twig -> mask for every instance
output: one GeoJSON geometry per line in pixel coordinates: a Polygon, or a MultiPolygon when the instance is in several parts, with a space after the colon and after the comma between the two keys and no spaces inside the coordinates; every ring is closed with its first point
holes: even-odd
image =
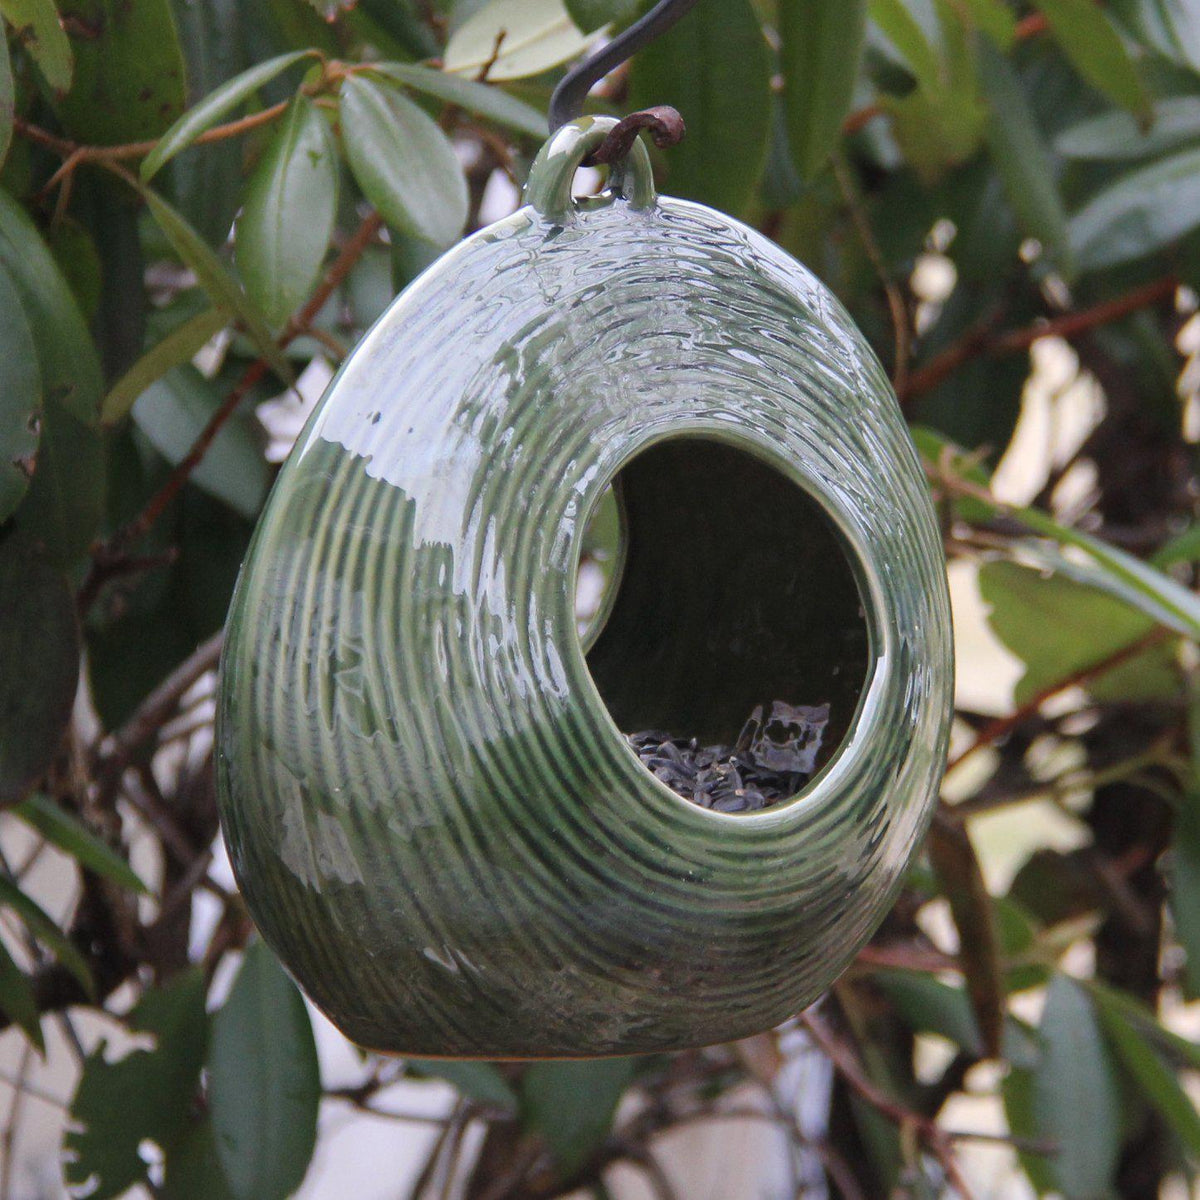
{"type": "Polygon", "coordinates": [[[1042,689],[1008,715],[989,722],[980,729],[971,743],[947,763],[947,771],[952,770],[980,750],[1008,734],[1041,708],[1046,701],[1074,687],[1081,686],[1103,675],[1172,636],[1171,630],[1156,628],[1141,638],[1093,663],[1079,669],[1042,689]]]}
{"type": "Polygon", "coordinates": [[[903,394],[907,386],[910,337],[907,308],[898,286],[888,273],[887,266],[856,191],[854,182],[843,158],[836,152],[831,159],[836,178],[856,230],[883,289],[890,312],[894,339],[893,386],[898,394],[903,394]]]}
{"type": "Polygon", "coordinates": [[[820,1017],[810,1009],[799,1016],[815,1043],[854,1092],[884,1116],[899,1126],[911,1129],[922,1139],[938,1159],[949,1183],[964,1200],[972,1200],[972,1194],[955,1160],[949,1136],[932,1120],[908,1108],[884,1092],[865,1073],[851,1049],[838,1040],[820,1017]]]}
{"type": "MultiPolygon", "coordinates": [[[[270,364],[261,356],[249,366],[238,383],[221,404],[161,488],[148,502],[141,512],[104,543],[93,549],[94,565],[80,592],[81,598],[92,599],[99,592],[92,579],[101,571],[111,571],[111,562],[123,558],[127,547],[134,544],[151,529],[166,508],[187,482],[220,431],[250,391],[267,373],[270,364]]],[[[383,221],[378,213],[373,212],[363,219],[355,233],[346,243],[327,272],[325,278],[306,303],[289,321],[278,341],[281,351],[305,331],[382,228],[383,221]]]]}
{"type": "Polygon", "coordinates": [[[919,369],[911,373],[904,385],[895,387],[902,402],[933,390],[968,361],[980,355],[999,356],[1021,352],[1042,338],[1055,336],[1067,339],[1114,321],[1169,298],[1179,286],[1178,276],[1171,274],[1137,288],[1124,295],[1080,311],[1037,322],[1025,328],[996,334],[984,323],[975,326],[956,342],[919,369]]]}

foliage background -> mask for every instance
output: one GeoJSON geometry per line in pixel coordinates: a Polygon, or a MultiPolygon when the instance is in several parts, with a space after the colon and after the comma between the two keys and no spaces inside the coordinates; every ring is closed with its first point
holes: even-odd
{"type": "Polygon", "coordinates": [[[671,102],[686,118],[687,140],[656,156],[662,188],[741,215],[809,265],[832,287],[877,347],[914,429],[942,520],[960,606],[960,705],[945,796],[926,851],[895,910],[856,964],[818,1008],[750,1042],[667,1058],[530,1066],[388,1062],[346,1056],[351,1082],[321,1079],[309,1012],[261,944],[223,870],[211,783],[211,685],[225,605],[301,396],[309,399],[394,293],[443,248],[515,203],[561,66],[638,12],[637,0],[0,0],[0,1005],[10,1106],[0,1135],[0,1196],[59,1195],[59,1168],[40,1178],[21,1166],[22,1140],[45,1108],[69,1110],[60,1172],[72,1186],[101,1199],[135,1188],[179,1199],[273,1200],[301,1186],[317,1141],[339,1112],[392,1112],[393,1117],[420,1127],[425,1168],[386,1194],[545,1197],[626,1193],[634,1178],[660,1198],[680,1186],[659,1157],[665,1131],[755,1121],[773,1127],[795,1176],[781,1194],[871,1196],[1026,1195],[1053,1190],[1069,1197],[1185,1195],[1200,1160],[1200,6],[1194,0],[712,0],[601,86],[597,111],[671,102]],[[792,1080],[797,1044],[832,1067],[831,1106],[816,1124],[799,1119],[792,1080]],[[987,678],[1001,660],[986,648],[979,612],[1020,668],[1014,689],[987,678]],[[396,1117],[397,1089],[455,1099],[396,1117]]]}

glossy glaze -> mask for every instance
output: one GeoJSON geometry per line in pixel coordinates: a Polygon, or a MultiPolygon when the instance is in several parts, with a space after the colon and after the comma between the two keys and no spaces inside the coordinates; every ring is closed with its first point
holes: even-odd
{"type": "Polygon", "coordinates": [[[654,196],[641,147],[610,195],[576,206],[569,191],[576,164],[613,122],[586,119],[555,134],[533,168],[526,207],[453,249],[399,297],[344,364],[279,477],[244,567],[229,620],[218,716],[218,784],[224,828],[238,882],[264,935],[316,1003],[355,1041],[376,1049],[424,1056],[543,1057],[662,1051],[739,1037],[779,1022],[825,990],[878,924],[923,833],[943,767],[952,680],[949,616],[940,541],[917,461],[881,366],[834,298],[812,275],[757,233],[702,206],[654,196]],[[631,753],[601,696],[664,716],[731,718],[763,657],[742,634],[749,620],[778,625],[782,647],[823,647],[804,670],[835,673],[844,652],[868,678],[849,732],[833,760],[799,797],[756,815],[721,815],[697,808],[657,783],[631,753]],[[750,463],[814,513],[811,531],[788,504],[753,537],[755,502],[716,506],[694,536],[760,551],[746,592],[705,590],[706,571],[678,593],[680,643],[649,673],[645,661],[672,631],[662,616],[650,638],[637,614],[657,596],[631,554],[625,586],[587,664],[575,627],[574,584],[582,528],[608,483],[627,466],[631,547],[640,518],[687,480],[689,446],[717,448],[715,460],[750,463]],[[865,609],[870,645],[846,619],[824,637],[802,592],[820,595],[844,568],[819,569],[835,544],[843,547],[865,609]],[[716,628],[727,681],[705,690],[694,643],[716,628]],[[690,611],[692,594],[705,594],[709,616],[690,611]],[[662,470],[637,470],[664,446],[662,470]]]}

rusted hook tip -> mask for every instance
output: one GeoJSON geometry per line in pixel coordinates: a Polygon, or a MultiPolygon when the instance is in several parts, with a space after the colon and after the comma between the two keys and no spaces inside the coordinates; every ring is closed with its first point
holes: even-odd
{"type": "Polygon", "coordinates": [[[589,159],[587,165],[610,164],[621,159],[627,155],[640,132],[644,129],[649,131],[654,143],[662,149],[679,143],[685,135],[685,125],[679,112],[671,106],[662,105],[631,113],[615,125],[589,159]]]}

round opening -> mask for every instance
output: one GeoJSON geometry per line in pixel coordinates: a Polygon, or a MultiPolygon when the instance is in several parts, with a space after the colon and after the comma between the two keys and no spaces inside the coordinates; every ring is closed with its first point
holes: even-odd
{"type": "Polygon", "coordinates": [[[815,499],[781,472],[744,450],[715,440],[686,436],[656,443],[625,464],[592,512],[581,542],[576,594],[578,627],[589,670],[607,709],[648,771],[684,798],[719,812],[754,812],[794,797],[831,761],[853,724],[868,677],[872,640],[859,584],[838,528],[815,499]]]}

